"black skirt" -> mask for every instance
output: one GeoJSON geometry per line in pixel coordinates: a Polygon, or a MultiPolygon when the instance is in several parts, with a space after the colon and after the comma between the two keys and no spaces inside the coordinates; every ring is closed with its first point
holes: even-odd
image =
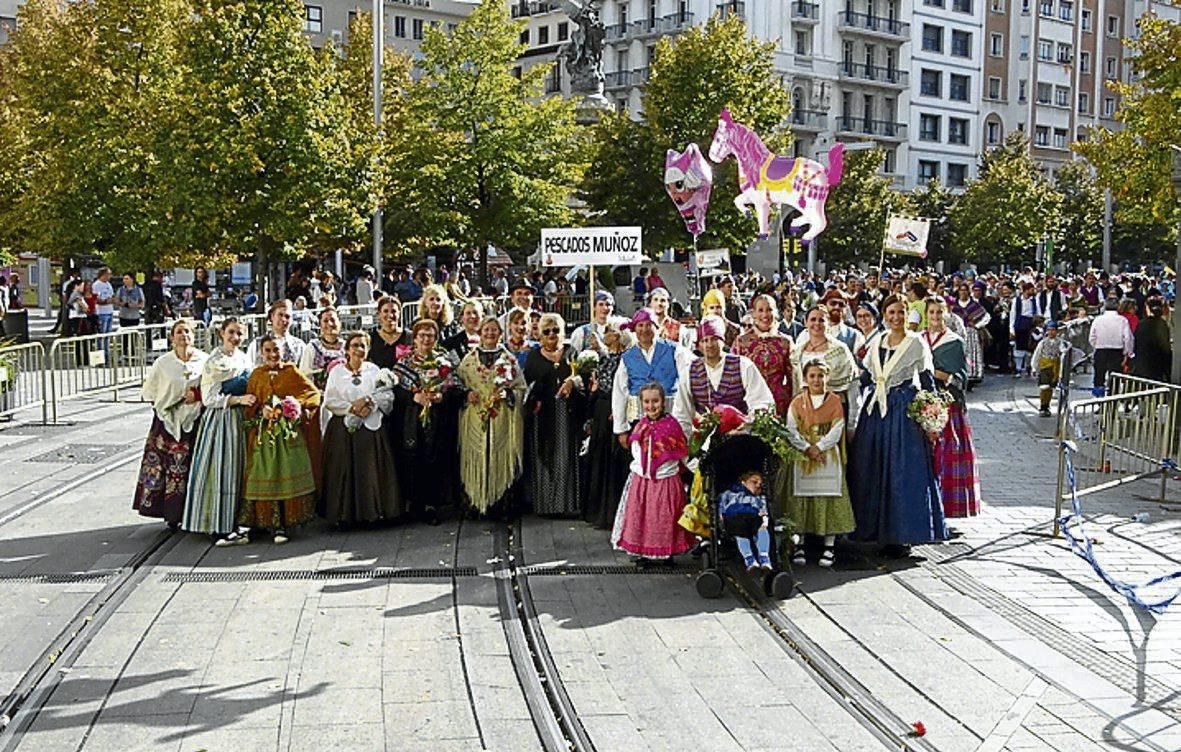
{"type": "Polygon", "coordinates": [[[613,422],[611,416],[611,401],[609,393],[597,394],[592,401],[588,452],[585,459],[584,519],[599,529],[612,530],[622,492],[628,476],[630,457],[629,452],[621,447],[613,430],[613,422]]]}
{"type": "Polygon", "coordinates": [[[324,472],[318,512],[333,524],[369,523],[396,519],[405,512],[398,481],[394,459],[384,430],[372,431],[363,427],[350,434],[343,417],[333,416],[327,428],[323,443],[324,472]]]}

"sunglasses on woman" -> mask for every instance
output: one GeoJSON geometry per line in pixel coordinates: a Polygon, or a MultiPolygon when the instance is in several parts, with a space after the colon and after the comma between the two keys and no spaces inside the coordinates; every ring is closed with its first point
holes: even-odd
{"type": "Polygon", "coordinates": [[[542,336],[553,336],[559,333],[559,328],[546,328],[541,331],[542,336]]]}

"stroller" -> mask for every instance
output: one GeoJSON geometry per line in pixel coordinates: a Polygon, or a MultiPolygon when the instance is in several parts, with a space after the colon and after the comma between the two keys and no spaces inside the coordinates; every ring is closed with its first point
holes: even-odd
{"type": "MultiPolygon", "coordinates": [[[[779,460],[770,446],[761,439],[751,434],[742,433],[714,437],[712,446],[701,461],[700,467],[706,496],[709,501],[711,535],[707,542],[704,554],[704,567],[694,582],[699,595],[706,598],[718,598],[724,589],[723,579],[719,571],[723,557],[733,558],[735,547],[733,539],[725,533],[718,503],[719,495],[737,481],[742,474],[750,470],[758,470],[768,481],[779,464],[779,460]]],[[[789,565],[780,558],[774,520],[775,500],[771,498],[773,491],[769,482],[763,485],[772,519],[769,523],[771,570],[761,576],[764,591],[769,597],[788,598],[794,590],[795,581],[789,565]]]]}

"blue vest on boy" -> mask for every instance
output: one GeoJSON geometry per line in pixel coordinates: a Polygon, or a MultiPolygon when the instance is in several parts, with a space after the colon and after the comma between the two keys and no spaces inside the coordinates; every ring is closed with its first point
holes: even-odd
{"type": "Polygon", "coordinates": [[[669,396],[674,394],[677,387],[678,377],[676,357],[676,345],[658,338],[654,343],[653,355],[651,363],[646,360],[638,345],[629,348],[622,356],[622,361],[627,370],[629,395],[637,395],[642,386],[654,381],[661,384],[669,396]]]}

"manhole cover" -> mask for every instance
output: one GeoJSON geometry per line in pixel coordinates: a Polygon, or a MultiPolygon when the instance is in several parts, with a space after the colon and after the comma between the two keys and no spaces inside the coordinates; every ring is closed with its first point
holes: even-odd
{"type": "Polygon", "coordinates": [[[97,464],[127,450],[127,446],[109,445],[69,444],[30,458],[29,461],[36,462],[86,464],[97,464]]]}

